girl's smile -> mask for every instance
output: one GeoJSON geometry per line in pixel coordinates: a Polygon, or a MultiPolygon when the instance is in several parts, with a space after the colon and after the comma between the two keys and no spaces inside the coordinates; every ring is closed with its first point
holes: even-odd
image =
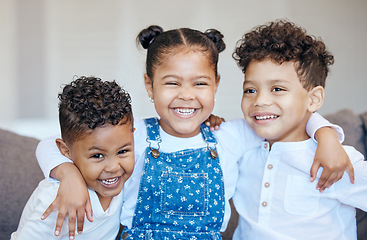
{"type": "Polygon", "coordinates": [[[193,115],[193,114],[197,112],[197,109],[193,108],[173,108],[174,111],[181,117],[186,117],[184,116],[189,117],[193,115]]]}
{"type": "Polygon", "coordinates": [[[219,82],[219,77],[217,78],[208,57],[203,53],[189,49],[169,56],[156,69],[152,80],[145,74],[145,85],[149,95],[154,101],[154,105],[160,118],[160,125],[164,131],[173,136],[187,138],[199,134],[200,130],[200,124],[208,118],[214,107],[214,101],[215,95],[219,82]]]}

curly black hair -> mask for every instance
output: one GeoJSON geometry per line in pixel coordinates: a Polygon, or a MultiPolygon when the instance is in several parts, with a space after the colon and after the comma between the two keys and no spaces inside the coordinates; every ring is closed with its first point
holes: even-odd
{"type": "Polygon", "coordinates": [[[325,87],[325,83],[329,70],[329,65],[334,64],[334,57],[326,48],[322,40],[307,34],[304,29],[287,20],[280,19],[265,25],[260,25],[244,35],[237,43],[237,46],[232,56],[237,62],[243,73],[245,73],[248,66],[251,61],[260,61],[266,59],[270,59],[276,63],[281,64],[286,61],[294,61],[296,66],[296,71],[301,82],[306,89],[310,89],[317,86],[325,87]]]}
{"type": "Polygon", "coordinates": [[[146,60],[146,73],[152,80],[154,75],[154,71],[164,60],[169,54],[174,54],[185,48],[189,48],[197,50],[207,55],[208,57],[217,77],[217,66],[219,53],[223,51],[226,46],[223,40],[223,36],[217,29],[209,29],[204,32],[188,28],[182,28],[164,31],[162,27],[156,25],[152,25],[147,28],[142,30],[138,35],[136,40],[143,48],[148,50],[146,60]]]}
{"type": "Polygon", "coordinates": [[[95,77],[87,77],[83,76],[64,86],[63,91],[58,95],[59,101],[59,121],[63,140],[71,144],[89,131],[106,124],[110,124],[114,125],[130,123],[133,124],[133,116],[130,95],[115,82],[103,81],[99,78],[95,77]]]}

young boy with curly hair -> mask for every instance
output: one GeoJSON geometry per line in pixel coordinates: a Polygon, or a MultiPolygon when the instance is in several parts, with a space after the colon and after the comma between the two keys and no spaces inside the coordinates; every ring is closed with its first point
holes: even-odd
{"type": "Polygon", "coordinates": [[[329,70],[329,65],[333,64],[334,58],[326,49],[325,44],[319,39],[307,34],[305,30],[286,20],[279,20],[266,25],[259,26],[243,36],[233,55],[245,75],[243,86],[242,110],[245,118],[251,128],[264,140],[261,147],[248,152],[242,160],[239,167],[240,174],[233,200],[239,215],[239,223],[234,235],[235,239],[356,239],[356,230],[355,207],[367,211],[367,163],[362,155],[352,147],[344,147],[353,165],[355,173],[355,184],[351,184],[347,175],[321,194],[316,188],[316,183],[310,182],[309,175],[317,145],[306,133],[306,124],[312,113],[318,110],[323,105],[325,81],[329,70]]]}
{"type": "MultiPolygon", "coordinates": [[[[134,166],[134,156],[133,117],[130,96],[115,82],[102,81],[101,79],[93,77],[82,77],[75,80],[63,88],[63,92],[59,96],[59,117],[62,139],[55,140],[61,153],[72,161],[78,168],[83,177],[88,188],[91,203],[93,210],[93,222],[85,221],[83,233],[75,237],[79,239],[115,239],[119,231],[122,200],[123,195],[121,191],[126,180],[131,176],[134,166]]],[[[28,201],[23,211],[17,231],[12,234],[12,239],[54,239],[53,231],[57,217],[57,212],[52,212],[47,219],[41,221],[41,216],[46,208],[52,203],[56,196],[59,186],[59,182],[50,182],[44,179],[35,190],[28,201]]],[[[69,233],[66,229],[62,229],[57,239],[69,239],[69,233]]]]}

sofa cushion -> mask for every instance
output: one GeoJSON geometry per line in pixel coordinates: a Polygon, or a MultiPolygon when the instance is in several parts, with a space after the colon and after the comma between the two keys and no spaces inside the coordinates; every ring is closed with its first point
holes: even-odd
{"type": "Polygon", "coordinates": [[[18,223],[23,209],[29,197],[38,184],[40,180],[44,178],[42,173],[38,165],[35,155],[35,150],[39,140],[33,138],[21,136],[5,130],[0,129],[0,195],[1,210],[0,219],[0,239],[10,239],[10,234],[17,229],[18,223]]]}
{"type": "MultiPolygon", "coordinates": [[[[367,152],[367,138],[366,134],[367,130],[367,112],[363,114],[359,115],[349,109],[345,109],[337,112],[333,114],[325,116],[330,122],[337,124],[343,128],[345,134],[345,138],[344,145],[350,145],[354,147],[359,151],[365,156],[367,152]]],[[[367,240],[367,213],[361,210],[357,209],[356,220],[357,218],[357,222],[358,240],[367,240]]]]}
{"type": "MultiPolygon", "coordinates": [[[[367,240],[367,213],[357,209],[358,235],[358,240],[367,240]]],[[[367,150],[367,112],[364,113],[360,115],[363,123],[364,129],[364,134],[365,138],[364,139],[365,147],[366,151],[364,155],[366,160],[367,150]]]]}
{"type": "MultiPolygon", "coordinates": [[[[363,123],[362,117],[360,115],[349,109],[345,109],[337,112],[333,114],[326,115],[325,118],[329,120],[330,122],[338,125],[343,128],[345,135],[345,140],[343,144],[353,146],[365,156],[366,156],[366,146],[365,126],[363,123]]],[[[367,113],[365,117],[365,122],[367,122],[367,113]]]]}
{"type": "Polygon", "coordinates": [[[367,151],[367,112],[366,112],[360,115],[364,126],[364,133],[365,137],[364,141],[365,145],[365,150],[366,150],[364,155],[366,159],[367,151]]]}

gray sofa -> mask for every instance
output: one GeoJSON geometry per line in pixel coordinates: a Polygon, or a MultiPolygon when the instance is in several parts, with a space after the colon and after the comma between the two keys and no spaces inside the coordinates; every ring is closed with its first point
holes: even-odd
{"type": "MultiPolygon", "coordinates": [[[[35,150],[39,140],[23,136],[4,130],[0,130],[0,210],[0,240],[9,239],[11,232],[15,231],[23,208],[30,195],[39,182],[43,177],[35,158],[35,150]]],[[[345,132],[346,136],[345,144],[354,146],[366,156],[367,148],[367,112],[363,114],[357,114],[349,110],[343,110],[333,114],[325,116],[332,122],[342,126],[345,132]]],[[[367,240],[367,214],[359,210],[357,215],[358,227],[358,240],[367,240]]],[[[237,215],[234,209],[227,231],[223,235],[223,239],[231,239],[234,230],[237,224],[237,215]]]]}

